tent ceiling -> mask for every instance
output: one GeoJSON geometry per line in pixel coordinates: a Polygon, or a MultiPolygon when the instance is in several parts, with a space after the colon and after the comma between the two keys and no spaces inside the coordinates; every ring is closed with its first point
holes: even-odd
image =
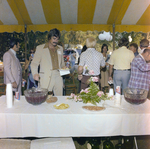
{"type": "Polygon", "coordinates": [[[89,30],[96,30],[101,31],[103,30],[112,32],[112,26],[114,23],[116,27],[116,31],[121,32],[126,31],[128,32],[133,31],[137,31],[150,32],[150,21],[149,17],[150,13],[150,0],[0,0],[0,32],[6,32],[4,31],[11,32],[15,31],[18,32],[24,32],[24,26],[26,23],[28,31],[45,31],[55,27],[61,30],[68,30],[66,31],[75,30],[80,30],[84,31],[89,30]]]}

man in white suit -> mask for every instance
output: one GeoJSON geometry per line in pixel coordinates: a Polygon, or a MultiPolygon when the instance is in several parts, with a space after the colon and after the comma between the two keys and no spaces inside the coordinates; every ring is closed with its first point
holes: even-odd
{"type": "Polygon", "coordinates": [[[35,54],[33,59],[31,63],[31,71],[35,80],[38,81],[40,80],[40,87],[48,89],[48,91],[53,91],[54,95],[57,96],[61,96],[63,91],[63,83],[62,78],[58,70],[62,68],[65,68],[65,65],[63,55],[63,49],[62,47],[58,45],[58,43],[60,36],[60,31],[57,29],[51,29],[48,35],[48,43],[37,46],[35,54]],[[40,64],[40,71],[38,74],[38,67],[40,64]]]}
{"type": "Polygon", "coordinates": [[[6,52],[5,52],[3,56],[4,72],[4,82],[5,84],[10,83],[12,84],[12,87],[14,92],[17,91],[21,94],[21,90],[22,74],[22,69],[19,61],[17,57],[16,56],[16,52],[19,51],[20,46],[19,44],[19,40],[12,38],[10,41],[10,49],[6,52]]]}

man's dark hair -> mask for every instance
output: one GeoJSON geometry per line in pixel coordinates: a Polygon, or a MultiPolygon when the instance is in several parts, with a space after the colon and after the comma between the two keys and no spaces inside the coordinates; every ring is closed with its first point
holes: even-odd
{"type": "Polygon", "coordinates": [[[108,48],[107,44],[103,44],[101,48],[101,53],[103,53],[103,48],[106,47],[108,52],[108,48]]]}
{"type": "Polygon", "coordinates": [[[146,39],[142,39],[140,42],[140,47],[148,47],[149,45],[149,41],[146,39]]]}
{"type": "Polygon", "coordinates": [[[119,47],[126,46],[127,47],[129,43],[128,39],[124,37],[120,39],[118,45],[119,47]]]}
{"type": "Polygon", "coordinates": [[[60,38],[61,35],[59,30],[55,28],[55,29],[50,30],[48,36],[48,40],[52,39],[50,38],[54,36],[60,38]]]}
{"type": "Polygon", "coordinates": [[[138,45],[135,43],[131,43],[130,46],[134,46],[132,47],[136,48],[136,52],[138,49],[138,45]]]}
{"type": "Polygon", "coordinates": [[[19,40],[14,38],[12,38],[9,43],[9,47],[12,48],[13,48],[15,44],[16,46],[18,42],[19,44],[19,40]]]}

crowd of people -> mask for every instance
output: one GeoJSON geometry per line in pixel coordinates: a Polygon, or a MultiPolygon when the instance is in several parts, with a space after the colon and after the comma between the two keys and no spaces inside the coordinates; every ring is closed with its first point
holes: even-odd
{"type": "MultiPolygon", "coordinates": [[[[107,44],[103,44],[101,48],[101,52],[98,52],[95,47],[97,42],[95,38],[91,37],[86,38],[86,43],[83,48],[80,57],[77,51],[72,52],[70,56],[71,60],[70,59],[72,68],[76,65],[77,66],[76,71],[77,69],[79,84],[80,84],[79,91],[88,87],[88,80],[91,75],[87,72],[91,70],[95,73],[91,74],[99,79],[98,83],[101,91],[105,86],[109,87],[108,81],[113,81],[115,92],[116,86],[120,86],[123,94],[123,90],[127,87],[144,89],[149,91],[150,77],[150,52],[149,41],[146,39],[141,40],[140,45],[140,51],[138,51],[138,47],[137,43],[132,43],[129,45],[128,39],[124,37],[120,39],[118,44],[119,48],[113,51],[111,55],[108,52],[108,48],[107,44]]],[[[25,63],[25,70],[28,70],[27,90],[33,87],[38,87],[39,82],[41,88],[45,88],[52,92],[56,96],[63,96],[63,80],[58,70],[61,69],[66,69],[63,54],[63,47],[58,44],[61,35],[59,30],[55,28],[50,31],[48,35],[48,42],[40,45],[36,47],[36,50],[31,50],[28,58],[25,63]]],[[[19,61],[15,53],[19,50],[19,40],[12,38],[10,41],[10,49],[3,55],[4,73],[4,84],[11,83],[12,85],[14,93],[17,90],[21,95],[21,84],[23,79],[22,76],[22,69],[19,61]]]]}

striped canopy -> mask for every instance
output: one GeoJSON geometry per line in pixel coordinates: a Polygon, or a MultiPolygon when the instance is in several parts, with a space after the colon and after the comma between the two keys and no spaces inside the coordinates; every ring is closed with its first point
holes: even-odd
{"type": "Polygon", "coordinates": [[[24,32],[25,25],[27,27],[27,31],[48,31],[53,28],[57,28],[62,31],[63,30],[69,31],[73,30],[75,31],[79,30],[84,31],[91,30],[91,31],[95,30],[100,31],[108,31],[112,32],[113,23],[117,32],[121,32],[125,31],[129,32],[133,31],[138,32],[140,31],[145,32],[150,32],[150,0],[0,0],[0,32],[14,32],[12,31],[20,32],[24,32]]]}

